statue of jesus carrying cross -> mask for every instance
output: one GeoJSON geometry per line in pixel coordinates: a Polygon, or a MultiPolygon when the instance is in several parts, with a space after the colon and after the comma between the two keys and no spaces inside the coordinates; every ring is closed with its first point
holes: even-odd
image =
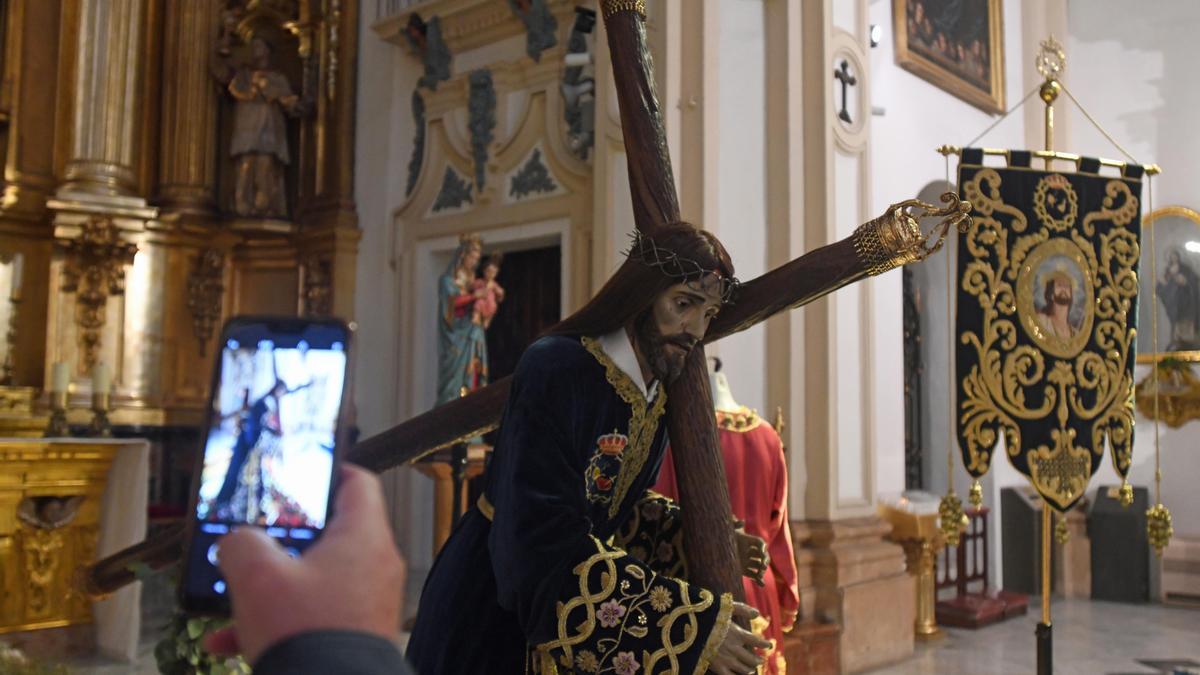
{"type": "MultiPolygon", "coordinates": [[[[423,673],[521,672],[531,665],[539,672],[753,672],[763,642],[746,629],[754,611],[741,603],[741,575],[757,576],[767,561],[757,546],[739,560],[705,365],[704,344],[811,301],[847,284],[926,257],[938,249],[951,226],[966,227],[969,207],[948,193],[944,209],[912,200],[892,206],[882,216],[859,227],[851,237],[809,253],[752,281],[739,283],[726,250],[712,234],[681,221],[644,34],[642,0],[601,0],[621,115],[637,229],[624,264],[588,304],[549,331],[524,353],[516,374],[360,443],[346,459],[379,471],[500,426],[484,497],[468,512],[440,554],[424,593],[408,656],[423,673]],[[669,437],[673,451],[681,504],[650,493],[669,437]],[[628,524],[649,528],[662,545],[641,561],[619,547],[634,534],[628,524]],[[943,219],[928,239],[917,226],[918,215],[943,219]],[[682,556],[685,580],[659,574],[682,556]],[[682,551],[672,545],[682,526],[682,551]]],[[[179,536],[119,553],[93,566],[86,580],[90,593],[103,593],[131,580],[130,562],[161,565],[179,556],[179,536]]]]}

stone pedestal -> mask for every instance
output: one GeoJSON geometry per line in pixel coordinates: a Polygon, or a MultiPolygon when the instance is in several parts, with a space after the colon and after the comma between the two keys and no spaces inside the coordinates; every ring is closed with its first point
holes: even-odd
{"type": "Polygon", "coordinates": [[[796,625],[783,639],[783,651],[786,662],[787,672],[811,675],[834,675],[840,672],[839,663],[839,644],[840,628],[835,624],[804,622],[796,625]]]}
{"type": "Polygon", "coordinates": [[[792,530],[799,560],[804,553],[811,555],[811,576],[801,573],[802,616],[841,625],[838,656],[841,672],[859,672],[907,658],[914,650],[915,588],[913,579],[906,571],[904,551],[900,546],[884,539],[892,528],[878,517],[869,516],[832,521],[811,520],[792,530]],[[812,614],[805,613],[805,603],[810,603],[812,614]]]}

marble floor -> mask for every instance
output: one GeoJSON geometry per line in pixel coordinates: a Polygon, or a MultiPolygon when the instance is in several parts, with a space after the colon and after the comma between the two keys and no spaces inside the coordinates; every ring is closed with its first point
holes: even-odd
{"type": "MultiPolygon", "coordinates": [[[[1153,605],[1139,605],[1072,599],[1056,599],[1052,604],[1054,675],[1145,675],[1187,673],[1200,673],[1200,609],[1153,605]]],[[[945,638],[917,644],[915,655],[903,663],[872,671],[872,675],[913,675],[942,674],[965,675],[1031,674],[1036,671],[1035,627],[1040,617],[1040,599],[1030,597],[1030,613],[980,630],[945,629],[945,638]]]]}
{"type": "MultiPolygon", "coordinates": [[[[1055,675],[1151,675],[1200,674],[1200,609],[1059,599],[1053,602],[1055,675]]],[[[1036,670],[1034,630],[1039,614],[1033,610],[1041,605],[1031,597],[1029,614],[979,630],[945,629],[946,636],[936,641],[918,643],[914,657],[902,663],[872,671],[872,675],[985,675],[1032,674],[1036,670]]],[[[67,663],[71,673],[95,675],[156,674],[152,646],[156,637],[146,630],[140,659],[136,664],[118,663],[95,658],[67,663]]]]}

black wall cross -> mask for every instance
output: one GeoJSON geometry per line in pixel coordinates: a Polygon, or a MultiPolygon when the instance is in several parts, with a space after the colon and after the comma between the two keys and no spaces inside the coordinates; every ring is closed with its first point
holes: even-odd
{"type": "Polygon", "coordinates": [[[847,87],[857,85],[857,78],[850,73],[848,61],[842,60],[839,69],[834,70],[834,78],[841,82],[842,87],[841,96],[841,109],[838,114],[838,118],[849,124],[853,122],[847,108],[847,87]]]}

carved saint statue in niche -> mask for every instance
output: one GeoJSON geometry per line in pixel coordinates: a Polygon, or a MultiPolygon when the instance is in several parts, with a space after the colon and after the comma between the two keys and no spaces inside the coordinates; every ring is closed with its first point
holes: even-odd
{"type": "Polygon", "coordinates": [[[286,218],[288,213],[285,183],[285,171],[290,162],[285,114],[295,117],[303,114],[303,105],[284,73],[272,66],[270,45],[262,38],[253,38],[249,43],[250,57],[235,67],[227,64],[218,69],[217,75],[235,101],[233,131],[230,148],[236,171],[233,210],[238,216],[268,218],[286,218]]]}

